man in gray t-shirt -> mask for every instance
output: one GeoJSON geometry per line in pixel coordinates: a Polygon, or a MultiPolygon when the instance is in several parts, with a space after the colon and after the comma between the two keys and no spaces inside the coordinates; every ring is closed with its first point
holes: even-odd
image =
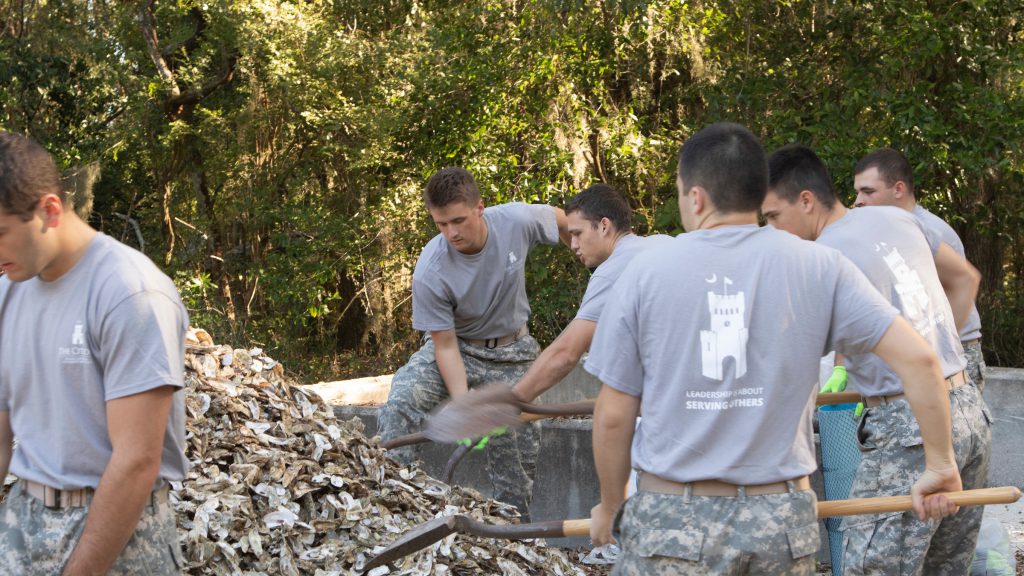
{"type": "MultiPolygon", "coordinates": [[[[530,311],[525,289],[525,262],[530,251],[538,244],[556,244],[561,237],[568,243],[564,212],[551,206],[514,203],[485,208],[473,177],[463,168],[446,168],[430,177],[424,193],[425,204],[440,232],[424,247],[413,274],[413,328],[428,333],[424,344],[393,377],[388,401],[379,415],[379,433],[386,440],[419,430],[427,413],[446,398],[457,398],[473,387],[492,382],[513,383],[523,376],[539,352],[539,345],[528,333],[526,324],[530,311]]],[[[528,517],[538,445],[535,430],[529,427],[492,438],[486,453],[494,498],[517,506],[521,514],[528,517]]],[[[389,454],[399,462],[408,463],[416,458],[415,446],[393,449],[389,454]]]]}
{"type": "Polygon", "coordinates": [[[9,472],[20,478],[0,509],[0,574],[179,574],[182,563],[173,512],[167,498],[169,482],[183,480],[186,470],[184,416],[184,337],[189,319],[172,282],[144,255],[92,229],[70,208],[50,154],[28,138],[0,131],[0,265],[5,274],[0,280],[0,460],[0,479],[9,472]]]}
{"type": "MultiPolygon", "coordinates": [[[[840,203],[825,166],[809,148],[793,145],[777,150],[770,158],[769,192],[761,207],[768,224],[840,251],[862,271],[877,291],[897,308],[901,314],[938,355],[952,411],[952,439],[956,463],[965,489],[981,488],[986,484],[990,455],[990,420],[977,388],[966,385],[965,364],[956,326],[966,321],[978,282],[977,271],[909,213],[894,207],[867,207],[849,211],[840,203]]],[[[850,381],[866,399],[858,437],[863,455],[850,497],[901,495],[927,465],[926,443],[907,402],[910,392],[905,379],[887,359],[865,352],[844,353],[850,381]]],[[[844,574],[966,574],[969,570],[982,511],[971,507],[939,523],[918,521],[909,512],[848,518],[844,522],[844,574]]]]}
{"type": "Polygon", "coordinates": [[[570,373],[590,346],[599,318],[614,284],[625,268],[638,254],[671,238],[667,235],[640,237],[633,234],[630,221],[632,212],[626,200],[608,184],[595,184],[581,192],[570,201],[565,209],[572,250],[586,267],[594,269],[576,316],[549,347],[544,350],[523,378],[512,389],[520,400],[529,402],[558,383],[570,373]]]}
{"type": "Polygon", "coordinates": [[[761,144],[746,128],[721,122],[696,133],[680,149],[677,180],[681,218],[687,233],[638,255],[616,282],[601,317],[585,368],[603,381],[594,416],[594,457],[601,485],[601,502],[591,512],[594,545],[612,541],[612,520],[622,501],[631,463],[638,471],[639,491],[624,504],[616,529],[622,552],[614,574],[647,574],[692,571],[721,574],[813,574],[818,537],[814,495],[807,480],[815,465],[811,419],[820,357],[831,348],[850,353],[877,352],[898,370],[919,413],[930,466],[912,487],[917,512],[937,518],[954,511],[944,497],[927,496],[937,491],[960,489],[950,441],[948,402],[938,389],[942,379],[934,353],[851,263],[834,250],[803,241],[777,230],[757,227],[757,212],[766,191],[767,169],[761,144]],[[634,435],[634,422],[642,408],[643,418],[634,435]]]}
{"type": "MultiPolygon", "coordinates": [[[[965,257],[964,245],[958,235],[949,224],[917,203],[912,170],[909,162],[901,152],[890,148],[883,148],[870,153],[859,161],[855,168],[854,186],[857,193],[856,206],[895,206],[911,212],[921,223],[954,249],[961,257],[965,257]]],[[[985,364],[982,353],[981,340],[981,322],[976,306],[972,305],[971,314],[959,334],[967,359],[967,371],[973,384],[983,391],[985,380],[985,364]]]]}

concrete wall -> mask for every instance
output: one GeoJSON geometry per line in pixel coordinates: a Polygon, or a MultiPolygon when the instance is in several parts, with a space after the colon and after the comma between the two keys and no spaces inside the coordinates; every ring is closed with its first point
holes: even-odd
{"type": "MultiPolygon", "coordinates": [[[[597,478],[593,464],[590,419],[559,419],[541,421],[541,446],[531,514],[533,521],[588,517],[591,508],[599,499],[597,478]]],[[[984,395],[994,419],[993,430],[993,454],[990,484],[1024,486],[1024,370],[993,368],[987,372],[987,385],[984,395]]],[[[601,384],[579,369],[562,384],[542,397],[545,403],[568,402],[595,396],[601,384]]],[[[485,458],[482,453],[471,453],[459,466],[454,480],[456,484],[473,487],[488,496],[491,492],[485,469],[485,458]]],[[[435,476],[441,476],[453,446],[429,444],[422,448],[423,469],[435,476]]],[[[368,436],[376,432],[376,409],[371,407],[335,406],[335,412],[339,418],[361,417],[366,425],[368,436]]],[[[576,547],[587,545],[587,538],[551,540],[553,544],[576,547]]],[[[823,562],[828,562],[826,534],[822,525],[822,549],[818,555],[823,562]]],[[[820,498],[823,494],[820,473],[811,478],[820,498]]]]}

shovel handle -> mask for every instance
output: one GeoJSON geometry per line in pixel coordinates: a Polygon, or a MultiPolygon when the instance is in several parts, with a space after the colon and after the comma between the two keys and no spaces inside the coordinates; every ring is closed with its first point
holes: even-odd
{"type": "Polygon", "coordinates": [[[816,400],[816,406],[854,403],[860,402],[862,399],[861,394],[857,392],[837,392],[833,393],[818,393],[816,400]]]}
{"type": "Polygon", "coordinates": [[[524,420],[525,421],[538,418],[528,418],[525,416],[529,415],[536,416],[540,415],[551,416],[572,416],[593,414],[595,404],[597,400],[591,399],[582,401],[569,403],[553,404],[535,404],[523,402],[516,402],[516,406],[524,413],[524,420]]]}
{"type": "MultiPolygon", "coordinates": [[[[523,412],[519,418],[524,422],[528,422],[560,416],[581,416],[593,414],[595,400],[586,400],[581,402],[544,405],[537,405],[526,403],[519,403],[519,407],[523,412]]],[[[416,432],[380,442],[381,447],[386,450],[411,445],[429,442],[429,438],[423,432],[416,432]]]]}
{"type": "MultiPolygon", "coordinates": [[[[908,511],[912,509],[912,501],[909,495],[852,499],[817,502],[817,516],[821,518],[828,517],[908,511]]],[[[1015,502],[1021,497],[1021,491],[1013,486],[1005,486],[944,493],[946,497],[959,506],[998,504],[1007,504],[1015,502]]],[[[589,535],[591,520],[587,518],[561,521],[561,534],[549,532],[547,537],[558,537],[585,536],[589,535]]],[[[530,525],[520,525],[516,527],[524,527],[530,525]]]]}
{"type": "MultiPolygon", "coordinates": [[[[817,514],[819,518],[828,517],[908,511],[912,509],[912,501],[909,495],[866,498],[829,501],[818,501],[817,506],[817,514]]],[[[958,506],[997,504],[1004,504],[1016,502],[1021,496],[1020,490],[1013,486],[1005,486],[944,493],[947,498],[958,506]]]]}
{"type": "Polygon", "coordinates": [[[577,519],[575,520],[567,520],[563,522],[563,529],[565,537],[584,536],[589,536],[591,523],[590,519],[577,519]]]}

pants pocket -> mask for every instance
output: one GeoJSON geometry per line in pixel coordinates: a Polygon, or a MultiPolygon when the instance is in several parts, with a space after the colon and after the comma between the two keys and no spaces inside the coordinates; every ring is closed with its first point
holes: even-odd
{"type": "Polygon", "coordinates": [[[856,523],[843,523],[843,576],[855,576],[863,574],[896,575],[900,573],[900,550],[903,539],[902,534],[902,513],[897,512],[880,516],[864,517],[856,523]]]}
{"type": "Polygon", "coordinates": [[[800,527],[787,530],[786,535],[792,557],[795,560],[805,557],[816,552],[820,545],[820,534],[818,525],[815,523],[800,527]]]}
{"type": "Polygon", "coordinates": [[[666,557],[696,562],[700,560],[704,536],[701,530],[689,527],[680,529],[651,529],[641,530],[636,537],[635,550],[637,555],[646,558],[666,557]]]}

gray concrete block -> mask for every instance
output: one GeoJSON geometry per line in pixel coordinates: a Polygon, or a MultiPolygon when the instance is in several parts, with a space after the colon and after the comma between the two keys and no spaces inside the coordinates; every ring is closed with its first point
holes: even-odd
{"type": "Polygon", "coordinates": [[[986,373],[986,385],[983,396],[993,418],[992,463],[989,476],[990,484],[995,486],[1008,485],[1024,487],[1024,369],[1008,368],[989,368],[986,373]]]}

